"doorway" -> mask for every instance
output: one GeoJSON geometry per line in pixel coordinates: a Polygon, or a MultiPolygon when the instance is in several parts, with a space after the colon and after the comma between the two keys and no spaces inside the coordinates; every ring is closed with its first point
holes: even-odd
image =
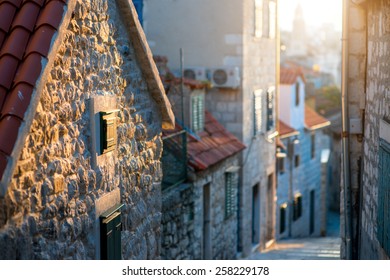
{"type": "Polygon", "coordinates": [[[253,187],[252,192],[252,243],[255,244],[259,244],[260,242],[260,190],[260,186],[261,185],[257,184],[253,187]]]}
{"type": "Polygon", "coordinates": [[[310,234],[314,233],[315,227],[315,192],[316,191],[312,190],[310,192],[310,227],[309,231],[310,234]]]}
{"type": "Polygon", "coordinates": [[[203,259],[208,260],[212,258],[212,253],[211,255],[212,250],[211,237],[211,193],[210,183],[205,185],[204,184],[203,191],[203,259]]]}

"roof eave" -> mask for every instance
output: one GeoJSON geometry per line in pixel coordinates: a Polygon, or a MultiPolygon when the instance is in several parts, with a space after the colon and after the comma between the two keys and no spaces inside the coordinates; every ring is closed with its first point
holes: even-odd
{"type": "Polygon", "coordinates": [[[131,0],[116,0],[119,9],[123,20],[123,24],[125,25],[135,51],[138,62],[147,84],[148,89],[150,92],[152,97],[157,104],[159,106],[162,118],[162,129],[173,129],[175,126],[175,118],[169,101],[166,95],[164,87],[159,75],[158,70],[154,61],[152,53],[148,44],[142,27],[139,21],[135,7],[131,0]]]}
{"type": "Polygon", "coordinates": [[[320,129],[327,127],[331,125],[331,122],[329,121],[322,123],[312,126],[309,126],[305,124],[305,129],[310,130],[308,131],[312,131],[320,129]]]}
{"type": "Polygon", "coordinates": [[[293,131],[295,132],[292,132],[284,134],[279,134],[279,138],[281,139],[285,139],[291,137],[296,136],[300,134],[298,131],[293,131]]]}

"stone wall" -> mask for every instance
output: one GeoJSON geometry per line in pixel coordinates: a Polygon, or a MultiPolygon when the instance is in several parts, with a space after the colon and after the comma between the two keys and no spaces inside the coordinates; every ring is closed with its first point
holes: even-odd
{"type": "Polygon", "coordinates": [[[368,44],[367,54],[368,56],[367,62],[366,109],[365,113],[364,136],[364,148],[363,152],[364,156],[363,160],[364,164],[362,175],[363,179],[361,219],[361,235],[360,258],[365,259],[390,259],[383,250],[376,237],[377,229],[378,182],[379,148],[379,138],[384,138],[380,131],[380,124],[381,120],[388,120],[390,115],[389,103],[390,104],[389,78],[390,73],[389,68],[389,61],[390,57],[389,44],[390,26],[388,20],[390,13],[390,2],[382,0],[369,1],[367,8],[368,44]]]}
{"type": "MultiPolygon", "coordinates": [[[[210,259],[235,259],[237,252],[237,212],[235,211],[233,215],[227,218],[225,216],[225,173],[229,167],[238,165],[238,155],[229,158],[202,172],[190,175],[190,180],[193,183],[183,184],[163,192],[163,207],[162,226],[163,230],[162,247],[162,259],[202,259],[205,257],[204,250],[204,192],[204,186],[210,183],[211,219],[211,252],[210,259]]],[[[237,202],[237,189],[235,189],[233,202],[237,202]]]]}
{"type": "Polygon", "coordinates": [[[160,229],[161,211],[160,190],[161,170],[159,161],[162,149],[161,130],[161,119],[158,108],[149,94],[127,33],[120,21],[115,1],[95,0],[78,0],[73,17],[68,27],[60,31],[66,33],[39,103],[37,111],[6,196],[0,199],[0,259],[93,259],[97,258],[96,213],[96,202],[119,188],[121,201],[125,205],[122,212],[122,259],[155,259],[160,257],[160,229]],[[117,129],[118,142],[116,151],[106,156],[101,164],[93,165],[90,158],[94,155],[91,143],[96,136],[91,133],[89,100],[98,96],[113,98],[119,111],[117,129]]]}

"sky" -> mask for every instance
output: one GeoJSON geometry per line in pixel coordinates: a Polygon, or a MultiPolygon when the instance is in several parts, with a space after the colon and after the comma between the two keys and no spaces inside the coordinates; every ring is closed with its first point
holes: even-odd
{"type": "Polygon", "coordinates": [[[309,26],[321,26],[325,23],[333,23],[336,30],[341,31],[342,19],[342,0],[279,0],[279,4],[280,26],[281,30],[292,30],[292,23],[296,7],[298,2],[300,2],[303,9],[303,12],[306,24],[309,26]]]}

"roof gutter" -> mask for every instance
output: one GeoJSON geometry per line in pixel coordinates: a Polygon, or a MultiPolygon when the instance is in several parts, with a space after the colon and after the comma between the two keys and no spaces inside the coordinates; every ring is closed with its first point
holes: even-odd
{"type": "Polygon", "coordinates": [[[350,161],[349,156],[350,152],[349,147],[349,135],[350,137],[349,126],[348,101],[348,78],[349,72],[348,65],[349,61],[348,57],[349,45],[349,0],[343,0],[343,14],[342,57],[342,128],[342,148],[343,152],[342,154],[343,176],[343,190],[344,194],[343,198],[344,202],[344,212],[345,226],[344,228],[346,252],[346,259],[352,260],[352,224],[351,189],[350,166],[350,161]]]}

